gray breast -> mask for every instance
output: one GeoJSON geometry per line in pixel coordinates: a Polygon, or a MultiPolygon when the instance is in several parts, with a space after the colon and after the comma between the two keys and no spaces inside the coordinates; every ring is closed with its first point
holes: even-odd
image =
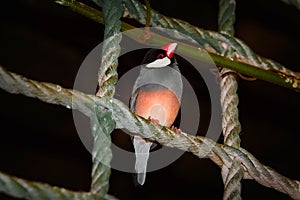
{"type": "Polygon", "coordinates": [[[162,86],[171,90],[175,93],[180,103],[181,101],[183,87],[181,75],[178,67],[175,63],[170,66],[168,66],[160,68],[147,68],[146,65],[141,65],[141,68],[139,76],[136,81],[133,88],[132,93],[133,97],[135,94],[137,89],[144,86],[154,84],[162,86]]]}

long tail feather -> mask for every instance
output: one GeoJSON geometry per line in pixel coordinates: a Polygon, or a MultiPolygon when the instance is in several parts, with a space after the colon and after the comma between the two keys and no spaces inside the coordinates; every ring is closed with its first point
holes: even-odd
{"type": "Polygon", "coordinates": [[[137,180],[140,185],[143,185],[145,182],[147,166],[148,159],[149,157],[149,153],[152,143],[153,142],[146,142],[145,140],[138,136],[134,136],[133,141],[133,143],[135,151],[136,160],[135,165],[135,169],[137,173],[137,180]]]}

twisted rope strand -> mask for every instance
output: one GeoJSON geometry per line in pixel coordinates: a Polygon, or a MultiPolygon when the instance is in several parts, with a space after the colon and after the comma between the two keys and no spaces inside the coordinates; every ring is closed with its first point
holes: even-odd
{"type": "Polygon", "coordinates": [[[109,200],[116,200],[116,198],[110,195],[100,196],[96,196],[91,194],[87,192],[76,192],[68,190],[67,189],[49,185],[48,184],[32,181],[30,181],[19,178],[0,172],[0,191],[7,193],[14,197],[19,198],[23,198],[35,200],[67,200],[71,199],[82,200],[98,200],[102,199],[109,200]]]}
{"type": "MultiPolygon", "coordinates": [[[[234,75],[233,76],[234,71],[222,68],[220,72],[222,78],[220,83],[221,87],[221,95],[220,99],[221,103],[223,116],[222,121],[222,127],[224,139],[224,144],[237,148],[241,147],[240,146],[240,139],[239,134],[241,130],[241,125],[238,118],[238,99],[237,90],[238,84],[236,79],[234,75]]],[[[224,189],[223,200],[231,199],[235,199],[237,200],[241,199],[241,184],[240,182],[244,175],[244,170],[241,165],[241,162],[236,159],[238,158],[232,158],[233,160],[231,165],[229,169],[223,164],[221,173],[224,184],[224,189]]],[[[218,20],[219,32],[228,35],[233,36],[234,34],[235,12],[236,4],[235,0],[219,0],[219,11],[218,20]]],[[[228,49],[222,54],[228,57],[234,58],[233,50],[228,49]]]]}
{"type": "MultiPolygon", "coordinates": [[[[237,148],[241,147],[240,146],[240,139],[239,134],[241,130],[241,126],[238,117],[238,107],[237,109],[238,101],[238,97],[236,93],[237,87],[237,82],[234,76],[229,74],[222,78],[221,83],[221,104],[223,113],[222,126],[223,133],[224,137],[224,144],[237,148]]],[[[225,188],[224,187],[224,192],[223,199],[241,199],[240,195],[241,193],[241,186],[240,182],[243,177],[244,171],[239,162],[234,158],[229,170],[228,171],[227,166],[222,166],[222,176],[225,188]]],[[[223,68],[220,73],[225,73],[229,70],[223,68]]]]}
{"type": "Polygon", "coordinates": [[[15,94],[22,94],[29,97],[37,98],[42,101],[48,103],[54,104],[61,105],[69,109],[74,109],[78,110],[87,116],[91,116],[93,107],[93,103],[97,97],[90,95],[85,95],[84,93],[74,90],[66,89],[58,85],[50,83],[40,82],[33,80],[27,78],[21,75],[11,72],[10,72],[5,69],[0,65],[0,87],[4,90],[10,93],[15,94]]]}
{"type": "MultiPolygon", "coordinates": [[[[167,28],[176,30],[189,36],[199,43],[207,51],[211,53],[216,53],[222,56],[228,49],[229,46],[234,50],[234,54],[236,59],[242,62],[248,63],[257,67],[262,68],[266,70],[278,71],[286,75],[291,75],[295,77],[295,79],[289,81],[299,82],[300,73],[292,71],[286,68],[280,64],[276,62],[269,59],[265,58],[259,56],[254,52],[242,41],[227,34],[222,34],[217,32],[204,30],[192,25],[185,21],[178,19],[167,17],[152,9],[151,10],[151,18],[152,26],[159,27],[167,28]]],[[[133,18],[140,22],[140,23],[145,24],[146,14],[146,10],[140,1],[134,0],[123,0],[128,10],[126,17],[133,18]]],[[[173,37],[177,38],[175,34],[173,37]]],[[[289,0],[292,1],[298,1],[296,0],[289,0]]]]}
{"type": "MultiPolygon", "coordinates": [[[[112,98],[115,92],[115,87],[118,77],[117,70],[119,53],[121,48],[119,44],[122,38],[120,33],[121,23],[120,19],[123,14],[123,7],[120,0],[103,0],[103,16],[105,28],[104,33],[104,39],[102,50],[102,54],[101,65],[98,74],[98,81],[99,89],[97,92],[96,96],[101,97],[112,98]]],[[[96,116],[91,116],[91,124],[94,141],[93,152],[92,151],[93,159],[91,193],[102,196],[107,193],[109,186],[109,179],[111,172],[110,165],[111,159],[112,161],[111,140],[110,133],[114,130],[115,124],[110,114],[97,113],[96,109],[96,116]],[[104,138],[107,138],[106,142],[104,142],[104,138]]]]}
{"type": "MultiPolygon", "coordinates": [[[[188,151],[201,158],[208,157],[219,166],[225,165],[229,169],[232,164],[231,157],[238,158],[245,170],[244,178],[253,179],[264,186],[271,187],[281,192],[288,194],[291,198],[300,199],[300,185],[299,181],[290,179],[280,174],[273,169],[263,165],[252,155],[243,148],[236,148],[216,143],[208,138],[190,135],[183,132],[179,134],[170,129],[156,125],[151,124],[149,121],[139,117],[132,113],[124,103],[116,99],[99,98],[76,91],[65,89],[58,85],[50,83],[42,83],[28,79],[22,76],[8,71],[0,66],[0,87],[10,93],[17,94],[22,94],[30,97],[37,98],[48,103],[61,105],[65,106],[72,102],[72,95],[75,94],[74,101],[71,105],[73,109],[77,109],[88,114],[93,112],[95,103],[103,108],[110,108],[112,112],[112,116],[116,123],[116,128],[127,128],[130,132],[142,134],[142,137],[149,137],[165,146],[177,148],[186,151],[188,151]],[[54,97],[56,98],[45,98],[45,95],[54,97]],[[52,88],[60,88],[59,91],[52,88]],[[279,180],[284,180],[278,184],[279,180]]],[[[0,177],[1,182],[2,177],[0,177]]]]}

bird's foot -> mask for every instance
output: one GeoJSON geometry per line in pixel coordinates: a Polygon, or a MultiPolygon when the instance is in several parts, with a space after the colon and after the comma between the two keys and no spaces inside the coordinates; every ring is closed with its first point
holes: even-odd
{"type": "Polygon", "coordinates": [[[177,134],[181,132],[181,130],[173,125],[172,124],[171,129],[177,133],[177,134]]]}
{"type": "Polygon", "coordinates": [[[159,124],[159,120],[157,119],[151,118],[149,115],[148,120],[149,120],[156,125],[159,124]]]}

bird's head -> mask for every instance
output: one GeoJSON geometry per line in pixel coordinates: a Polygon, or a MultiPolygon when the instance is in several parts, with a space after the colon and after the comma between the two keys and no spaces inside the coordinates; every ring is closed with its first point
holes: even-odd
{"type": "Polygon", "coordinates": [[[177,43],[171,43],[163,46],[159,49],[152,49],[147,52],[142,63],[147,65],[145,66],[148,68],[160,68],[164,67],[169,66],[174,63],[176,63],[176,60],[174,54],[175,50],[177,46],[177,43]]]}

